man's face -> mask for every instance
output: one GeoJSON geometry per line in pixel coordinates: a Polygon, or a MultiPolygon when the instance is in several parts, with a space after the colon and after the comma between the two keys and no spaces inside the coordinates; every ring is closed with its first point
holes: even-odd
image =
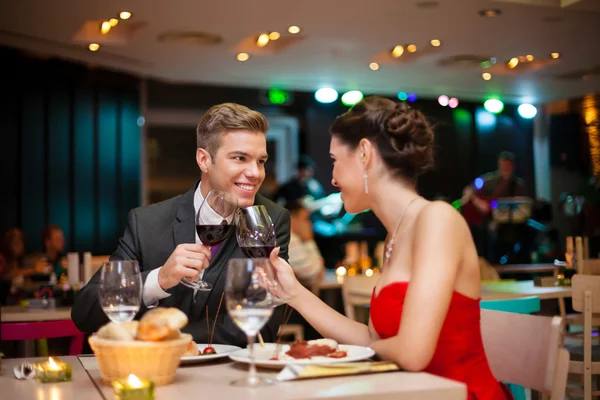
{"type": "Polygon", "coordinates": [[[65,244],[64,235],[61,230],[54,229],[51,232],[46,245],[48,250],[55,251],[59,253],[63,252],[65,244]]]}
{"type": "Polygon", "coordinates": [[[498,167],[499,173],[502,178],[506,180],[511,178],[513,174],[514,170],[514,164],[512,160],[501,159],[499,160],[498,161],[498,167]]]}
{"type": "Polygon", "coordinates": [[[254,204],[256,194],[265,178],[265,164],[268,157],[266,147],[266,137],[265,133],[243,130],[232,130],[221,135],[219,145],[213,157],[204,149],[198,147],[196,157],[198,165],[202,171],[201,190],[204,197],[212,190],[217,189],[233,194],[238,200],[239,207],[246,207],[254,204]]]}

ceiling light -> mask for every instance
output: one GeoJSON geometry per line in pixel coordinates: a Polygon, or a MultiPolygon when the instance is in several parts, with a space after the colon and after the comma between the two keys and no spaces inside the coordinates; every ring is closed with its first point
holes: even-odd
{"type": "Polygon", "coordinates": [[[435,47],[439,47],[441,45],[441,41],[438,39],[432,39],[430,42],[431,46],[435,47]]]}
{"type": "Polygon", "coordinates": [[[338,96],[338,92],[334,89],[329,87],[319,88],[315,93],[315,98],[318,102],[323,103],[331,103],[337,100],[338,96]]]}
{"type": "Polygon", "coordinates": [[[264,47],[268,44],[270,40],[269,35],[265,33],[262,33],[257,37],[256,44],[259,47],[264,47]]]}
{"type": "Polygon", "coordinates": [[[247,53],[245,52],[241,52],[236,55],[236,59],[241,62],[243,62],[247,61],[250,57],[251,56],[247,53]]]}
{"type": "Polygon", "coordinates": [[[409,93],[408,96],[407,100],[412,103],[416,102],[417,98],[417,97],[416,93],[409,93]]]}
{"type": "Polygon", "coordinates": [[[125,20],[131,18],[132,14],[131,12],[127,11],[121,11],[119,15],[120,19],[125,20]]]}
{"type": "Polygon", "coordinates": [[[119,21],[119,19],[115,18],[111,18],[107,21],[110,23],[111,27],[114,27],[118,25],[119,21]]]}
{"type": "Polygon", "coordinates": [[[394,58],[398,58],[401,57],[404,52],[404,50],[403,46],[399,45],[395,45],[391,52],[391,53],[394,58]]]}
{"type": "Polygon", "coordinates": [[[406,48],[408,52],[413,53],[417,51],[417,49],[416,45],[412,44],[409,44],[406,48]]]}
{"type": "Polygon", "coordinates": [[[291,34],[296,34],[300,33],[301,29],[300,27],[295,25],[292,25],[288,27],[288,32],[291,34]]]}
{"type": "Polygon", "coordinates": [[[519,61],[517,57],[512,57],[507,63],[508,68],[513,69],[519,64],[519,61]]]}
{"type": "Polygon", "coordinates": [[[104,21],[101,23],[100,30],[101,34],[105,35],[108,34],[112,27],[109,21],[104,21]]]}
{"type": "Polygon", "coordinates": [[[449,102],[449,97],[446,95],[440,95],[438,98],[438,103],[442,106],[447,106],[449,102]]]}
{"type": "Polygon", "coordinates": [[[503,111],[504,105],[502,101],[498,99],[492,98],[494,99],[489,99],[484,102],[484,107],[488,112],[496,114],[497,114],[503,111]]]}
{"type": "Polygon", "coordinates": [[[342,103],[347,106],[352,106],[356,104],[362,100],[364,96],[362,92],[358,90],[352,90],[343,94],[341,98],[342,103]]]}
{"type": "Polygon", "coordinates": [[[500,9],[483,9],[478,12],[480,16],[485,17],[494,17],[498,16],[502,13],[500,9]]]}
{"type": "Polygon", "coordinates": [[[281,36],[279,32],[274,31],[269,33],[269,39],[273,41],[278,40],[280,37],[281,36]]]}
{"type": "Polygon", "coordinates": [[[459,101],[456,97],[451,97],[448,103],[448,106],[453,109],[457,107],[459,105],[459,101]]]}
{"type": "Polygon", "coordinates": [[[402,101],[406,101],[408,98],[408,94],[405,92],[401,91],[397,93],[397,98],[402,101]]]}
{"type": "Polygon", "coordinates": [[[482,79],[488,81],[492,79],[492,74],[487,72],[485,72],[481,74],[482,78],[482,79]]]}
{"type": "Polygon", "coordinates": [[[93,52],[95,52],[99,50],[100,48],[100,44],[96,43],[91,43],[88,45],[88,49],[93,52]]]}
{"type": "Polygon", "coordinates": [[[558,52],[553,52],[549,54],[552,59],[559,59],[560,57],[560,53],[558,52]]]}
{"type": "Polygon", "coordinates": [[[530,54],[528,54],[527,56],[526,54],[526,59],[528,62],[532,62],[534,60],[534,56],[530,54]]]}
{"type": "Polygon", "coordinates": [[[525,119],[531,119],[535,117],[537,113],[537,109],[534,105],[526,103],[519,105],[518,109],[517,110],[520,116],[525,119]]]}
{"type": "Polygon", "coordinates": [[[369,64],[369,68],[373,71],[378,71],[380,67],[378,63],[374,62],[372,62],[369,64]]]}

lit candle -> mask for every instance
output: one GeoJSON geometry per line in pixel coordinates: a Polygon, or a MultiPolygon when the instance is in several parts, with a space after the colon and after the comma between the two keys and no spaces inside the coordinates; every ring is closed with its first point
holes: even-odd
{"type": "Polygon", "coordinates": [[[347,271],[346,267],[342,266],[341,266],[336,269],[336,278],[338,283],[342,284],[347,273],[347,271]]]}
{"type": "Polygon", "coordinates": [[[154,400],[154,382],[140,378],[133,374],[129,374],[127,378],[117,380],[112,383],[116,400],[154,400]]]}
{"type": "Polygon", "coordinates": [[[35,374],[36,378],[42,382],[55,382],[70,381],[72,372],[71,367],[69,364],[60,360],[49,357],[48,361],[36,364],[36,370],[35,374]]]}

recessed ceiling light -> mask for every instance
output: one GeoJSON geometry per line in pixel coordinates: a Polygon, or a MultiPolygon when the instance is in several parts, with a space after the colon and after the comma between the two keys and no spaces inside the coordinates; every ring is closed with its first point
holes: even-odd
{"type": "Polygon", "coordinates": [[[125,20],[131,18],[132,14],[131,12],[127,11],[121,11],[119,15],[120,19],[125,20]]]}
{"type": "Polygon", "coordinates": [[[507,63],[508,68],[513,69],[519,64],[519,59],[516,57],[512,57],[507,63]]]}
{"type": "Polygon", "coordinates": [[[118,25],[119,21],[119,19],[115,18],[111,18],[107,21],[110,23],[111,27],[114,27],[118,25]]]}
{"type": "Polygon", "coordinates": [[[99,50],[100,48],[100,44],[96,43],[91,43],[88,45],[88,49],[93,52],[95,52],[99,50]]]}
{"type": "Polygon", "coordinates": [[[269,39],[274,41],[279,39],[281,35],[280,34],[279,32],[274,31],[269,33],[269,39]]]}
{"type": "Polygon", "coordinates": [[[442,46],[441,45],[441,41],[438,39],[432,39],[430,42],[431,46],[436,47],[442,46]]]}
{"type": "Polygon", "coordinates": [[[243,62],[247,61],[250,57],[251,56],[247,53],[245,52],[241,52],[236,55],[236,59],[241,62],[243,62]]]}
{"type": "Polygon", "coordinates": [[[412,44],[408,44],[406,48],[408,52],[413,53],[417,51],[417,49],[416,45],[412,44]]]}
{"type": "Polygon", "coordinates": [[[494,17],[498,16],[503,12],[499,9],[483,9],[478,12],[479,15],[483,17],[494,17]]]}
{"type": "Polygon", "coordinates": [[[268,34],[266,33],[262,33],[257,37],[256,44],[259,47],[264,47],[269,43],[270,39],[268,34]]]}
{"type": "Polygon", "coordinates": [[[526,59],[528,62],[532,62],[534,60],[534,56],[530,54],[528,54],[527,56],[526,54],[526,59]]]}
{"type": "Polygon", "coordinates": [[[392,49],[391,54],[394,58],[398,58],[401,57],[404,52],[404,50],[403,46],[399,45],[397,45],[392,49]]]}
{"type": "Polygon", "coordinates": [[[374,62],[372,62],[369,64],[369,68],[373,71],[378,71],[380,67],[378,63],[374,62]]]}
{"type": "Polygon", "coordinates": [[[560,57],[560,53],[558,52],[553,52],[549,54],[552,59],[559,59],[560,57]]]}
{"type": "Polygon", "coordinates": [[[295,25],[292,25],[288,27],[288,32],[291,34],[296,34],[300,33],[301,29],[300,27],[295,25]]]}
{"type": "Polygon", "coordinates": [[[492,79],[492,74],[487,72],[485,72],[481,74],[482,78],[482,79],[488,81],[492,79]]]}
{"type": "Polygon", "coordinates": [[[100,30],[101,34],[105,35],[108,34],[112,27],[109,21],[104,21],[101,23],[100,30]]]}

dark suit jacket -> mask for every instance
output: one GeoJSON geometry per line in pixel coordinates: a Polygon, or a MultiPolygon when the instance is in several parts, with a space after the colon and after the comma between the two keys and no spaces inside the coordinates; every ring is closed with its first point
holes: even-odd
{"type": "MultiPolygon", "coordinates": [[[[151,270],[162,266],[178,244],[195,242],[194,187],[186,193],[153,205],[137,208],[130,211],[127,226],[111,259],[134,259],[139,261],[143,282],[151,270]]],[[[188,317],[190,322],[183,330],[193,335],[196,342],[203,343],[208,342],[208,330],[205,310],[207,305],[211,326],[224,290],[226,265],[230,258],[245,257],[233,234],[226,240],[205,271],[203,279],[212,285],[212,291],[199,291],[196,296],[196,303],[192,301],[193,290],[180,284],[168,290],[171,296],[159,301],[159,306],[180,308],[188,317]]],[[[99,270],[89,282],[76,296],[71,315],[74,322],[79,329],[87,333],[94,332],[108,320],[101,308],[98,298],[98,291],[100,275],[99,270]]],[[[288,211],[262,196],[257,195],[255,203],[265,205],[274,223],[277,234],[277,243],[281,248],[281,257],[287,259],[290,234],[290,219],[288,211]]],[[[245,334],[237,327],[227,314],[225,300],[223,299],[216,326],[213,342],[245,346],[246,342],[245,334]]],[[[283,309],[281,305],[274,312],[270,320],[261,331],[265,341],[275,341],[277,329],[283,318],[283,309]]],[[[136,320],[147,310],[143,305],[136,320]]]]}

